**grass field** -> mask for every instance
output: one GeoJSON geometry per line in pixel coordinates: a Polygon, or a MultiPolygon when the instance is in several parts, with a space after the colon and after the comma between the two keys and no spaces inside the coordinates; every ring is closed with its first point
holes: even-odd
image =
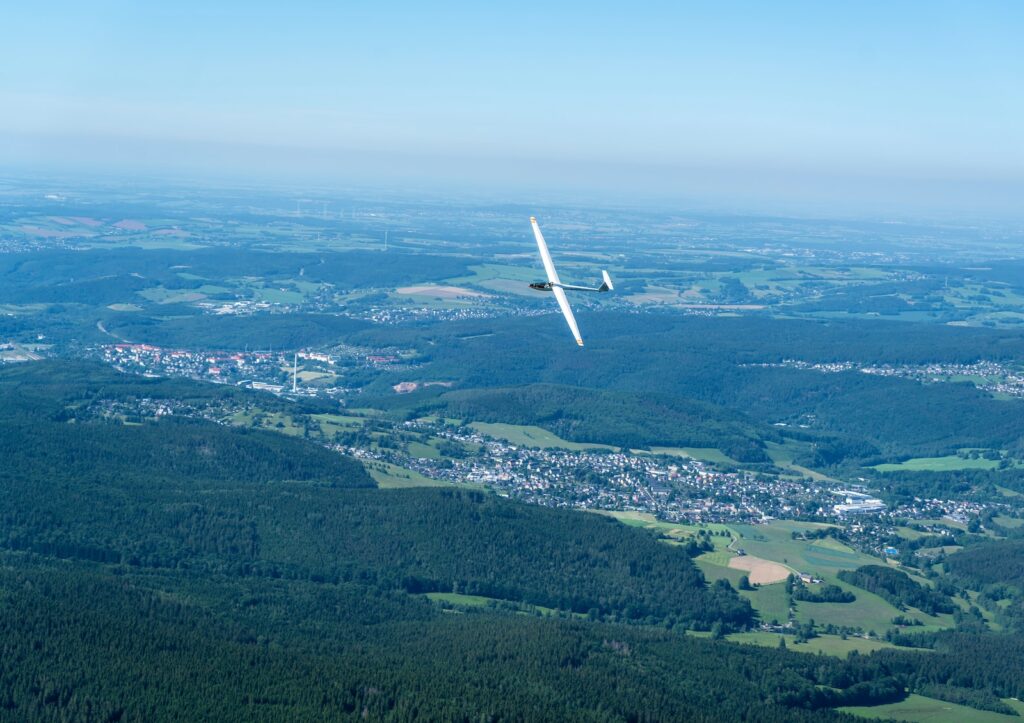
{"type": "Polygon", "coordinates": [[[380,488],[438,487],[449,485],[446,482],[425,477],[417,472],[385,462],[375,461],[368,461],[363,463],[367,471],[376,482],[380,488]]]}
{"type": "Polygon", "coordinates": [[[830,538],[810,541],[791,539],[792,531],[804,531],[822,528],[822,524],[781,521],[774,521],[767,525],[734,525],[730,527],[742,537],[736,545],[750,554],[787,565],[801,572],[824,574],[834,573],[843,569],[854,569],[862,565],[878,563],[877,559],[858,552],[841,543],[830,538]]]}
{"type": "Polygon", "coordinates": [[[429,459],[441,459],[441,454],[435,446],[421,442],[413,441],[405,445],[410,456],[429,459]]]}
{"type": "Polygon", "coordinates": [[[481,433],[497,439],[502,439],[510,443],[526,447],[549,448],[559,448],[571,450],[596,449],[615,449],[608,445],[571,442],[560,438],[552,432],[536,426],[517,425],[498,423],[472,422],[469,426],[481,433]]]}
{"type": "Polygon", "coordinates": [[[301,304],[305,299],[305,294],[299,291],[268,286],[252,286],[253,296],[258,300],[274,304],[301,304]]]}
{"type": "Polygon", "coordinates": [[[457,593],[449,593],[438,592],[434,593],[426,593],[426,597],[432,601],[437,602],[444,602],[449,604],[461,606],[476,607],[486,606],[496,601],[491,598],[474,595],[468,595],[457,593]]]}
{"type": "Polygon", "coordinates": [[[783,584],[758,586],[754,590],[740,591],[740,594],[748,600],[757,612],[762,622],[769,622],[785,623],[789,618],[789,597],[783,584]]]}
{"type": "Polygon", "coordinates": [[[669,522],[658,520],[653,514],[636,511],[619,511],[593,510],[594,513],[614,517],[624,524],[653,530],[667,536],[682,540],[695,535],[704,530],[715,533],[708,538],[714,546],[716,551],[721,550],[727,559],[733,555],[725,550],[733,539],[735,535],[727,525],[714,523],[697,525],[669,522]],[[729,534],[721,535],[722,531],[729,534]]]}
{"type": "MultiPolygon", "coordinates": [[[[272,413],[263,415],[261,428],[293,436],[303,436],[304,432],[304,428],[296,424],[291,415],[279,413],[272,413]]],[[[255,414],[240,412],[234,415],[231,419],[232,423],[242,426],[255,426],[255,414]]]]}
{"type": "MultiPolygon", "coordinates": [[[[256,410],[247,412],[239,412],[231,416],[229,420],[232,424],[249,427],[256,426],[257,417],[262,418],[261,428],[293,436],[304,436],[305,428],[296,423],[291,415],[280,413],[266,413],[256,410]]],[[[316,424],[311,426],[311,435],[315,436],[318,429],[321,436],[329,441],[337,431],[351,431],[362,426],[364,421],[361,417],[333,414],[315,414],[310,417],[316,424]]]]}
{"type": "Polygon", "coordinates": [[[911,694],[908,698],[897,703],[869,707],[863,706],[839,708],[839,710],[859,716],[869,718],[932,723],[1008,723],[1021,720],[1020,716],[1010,716],[987,711],[983,711],[914,694],[911,694]]]}
{"type": "MultiPolygon", "coordinates": [[[[791,636],[786,637],[786,643],[789,648],[796,651],[815,654],[819,652],[837,657],[845,657],[853,651],[863,654],[886,648],[895,648],[893,644],[880,640],[871,640],[859,637],[849,637],[844,640],[838,636],[828,635],[821,635],[805,643],[796,644],[791,636]]],[[[765,647],[778,647],[780,635],[775,633],[756,631],[729,635],[727,639],[733,642],[757,645],[765,647]]]]}
{"type": "Polygon", "coordinates": [[[944,526],[954,530],[967,531],[967,525],[958,521],[944,517],[944,518],[923,519],[918,521],[921,525],[927,525],[944,526]]]}
{"type": "Polygon", "coordinates": [[[524,265],[481,264],[469,267],[471,275],[446,279],[447,283],[456,286],[470,285],[502,293],[512,293],[525,296],[538,296],[537,292],[529,288],[528,284],[538,280],[538,274],[542,275],[539,271],[524,265]]]}
{"type": "Polygon", "coordinates": [[[1017,518],[1000,515],[995,517],[994,520],[997,524],[1010,529],[1014,529],[1019,527],[1024,526],[1024,519],[1017,518]]]}
{"type": "MultiPolygon", "coordinates": [[[[826,583],[834,584],[856,595],[856,600],[851,603],[817,603],[804,601],[796,603],[796,617],[797,621],[859,628],[880,634],[892,626],[891,620],[902,613],[881,597],[838,580],[836,573],[841,570],[850,570],[866,564],[881,564],[880,560],[861,553],[832,538],[813,540],[791,539],[793,530],[806,530],[823,527],[819,524],[776,521],[768,525],[734,525],[730,528],[741,536],[735,546],[754,556],[781,563],[795,570],[820,576],[826,583]]],[[[917,619],[926,626],[920,630],[952,627],[952,617],[947,615],[931,616],[912,609],[901,614],[917,619]]],[[[698,564],[723,564],[722,560],[705,555],[698,559],[698,564]]],[[[734,578],[725,575],[712,568],[704,573],[709,577],[724,577],[732,582],[734,578]]],[[[752,596],[750,601],[760,610],[765,607],[765,603],[758,604],[752,596]]],[[[782,620],[777,614],[779,610],[775,608],[770,616],[782,620]]],[[[756,593],[782,585],[764,587],[756,593]]]]}
{"type": "Polygon", "coordinates": [[[973,459],[964,458],[957,455],[950,455],[942,457],[914,458],[897,464],[896,463],[875,465],[873,469],[882,472],[907,471],[951,471],[973,469],[989,470],[998,468],[1000,461],[987,459],[980,457],[973,459]]]}
{"type": "MultiPolygon", "coordinates": [[[[444,603],[458,607],[486,607],[497,603],[510,604],[515,606],[520,614],[540,614],[546,616],[558,615],[561,611],[552,608],[522,603],[512,603],[498,599],[481,596],[452,593],[437,592],[435,593],[426,593],[425,597],[433,602],[444,603]]],[[[577,612],[570,615],[575,618],[582,618],[587,617],[577,612]]]]}
{"type": "MultiPolygon", "coordinates": [[[[857,628],[881,634],[892,626],[892,619],[896,616],[902,614],[908,617],[921,617],[909,611],[902,613],[892,605],[880,597],[863,589],[849,585],[830,576],[826,576],[824,580],[854,594],[857,598],[853,603],[798,602],[796,619],[801,622],[830,623],[834,625],[857,628]]],[[[924,620],[936,620],[925,616],[924,620]]]]}
{"type": "Polygon", "coordinates": [[[691,458],[713,463],[722,464],[733,466],[740,466],[740,463],[727,455],[717,448],[695,448],[689,447],[685,448],[671,447],[652,447],[649,451],[653,454],[658,454],[691,458]]]}
{"type": "Polygon", "coordinates": [[[765,442],[767,452],[775,465],[789,471],[797,476],[808,477],[817,481],[832,481],[828,476],[794,463],[793,460],[796,454],[810,447],[809,443],[796,442],[792,440],[786,440],[783,444],[769,441],[765,442]]]}
{"type": "Polygon", "coordinates": [[[734,577],[737,579],[747,573],[740,568],[730,567],[729,563],[736,555],[727,549],[717,549],[713,551],[705,553],[699,556],[699,559],[709,564],[718,566],[739,573],[735,576],[729,576],[729,580],[734,577]]]}
{"type": "Polygon", "coordinates": [[[731,557],[730,553],[723,551],[722,552],[704,553],[693,560],[701,570],[707,580],[712,581],[720,579],[728,580],[733,587],[737,587],[739,580],[745,572],[727,567],[727,560],[731,557]]]}

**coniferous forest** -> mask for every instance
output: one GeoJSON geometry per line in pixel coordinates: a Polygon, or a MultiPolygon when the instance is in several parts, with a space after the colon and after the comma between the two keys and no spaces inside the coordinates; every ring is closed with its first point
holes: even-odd
{"type": "MultiPolygon", "coordinates": [[[[910,689],[997,710],[1000,698],[1024,694],[1023,671],[992,668],[991,655],[1019,655],[1019,637],[952,633],[909,635],[902,648],[843,659],[719,642],[722,632],[749,630],[758,622],[749,604],[724,580],[709,585],[684,548],[665,545],[650,533],[598,515],[515,504],[485,492],[453,489],[378,490],[359,463],[298,438],[190,419],[131,422],[92,418],[81,412],[90,402],[134,397],[203,401],[246,392],[181,381],[143,380],[82,364],[42,364],[0,373],[0,438],[2,445],[0,540],[1,711],[11,720],[328,720],[332,719],[821,720],[844,717],[835,707],[901,700],[910,689]],[[454,608],[428,599],[427,592],[483,597],[487,605],[454,608]]],[[[918,585],[865,568],[852,583],[920,605],[918,585]]]]}

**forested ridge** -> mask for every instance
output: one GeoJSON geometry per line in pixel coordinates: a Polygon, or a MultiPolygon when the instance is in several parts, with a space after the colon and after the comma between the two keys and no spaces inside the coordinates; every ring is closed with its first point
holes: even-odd
{"type": "MultiPolygon", "coordinates": [[[[635,440],[642,430],[657,439],[685,441],[716,437],[722,448],[738,445],[749,461],[762,461],[763,449],[745,439],[773,440],[784,434],[814,443],[813,450],[798,462],[819,469],[841,464],[874,464],[888,459],[951,454],[961,447],[1024,449],[1024,401],[998,400],[969,383],[922,384],[914,380],[849,371],[827,374],[813,370],[773,366],[792,359],[811,363],[846,362],[887,365],[1015,360],[1024,358],[1024,341],[1019,334],[996,330],[878,321],[816,321],[752,315],[714,318],[602,313],[599,324],[586,325],[587,313],[580,312],[580,324],[587,329],[587,354],[551,356],[546,349],[563,341],[560,328],[543,317],[459,322],[426,327],[371,329],[355,333],[353,339],[415,347],[421,352],[426,377],[454,382],[457,392],[435,387],[401,402],[474,410],[485,407],[484,400],[514,405],[494,392],[543,384],[557,385],[568,412],[561,419],[544,403],[524,404],[513,414],[518,422],[560,429],[577,441],[584,432],[608,440],[635,440]],[[676,426],[642,419],[644,405],[665,406],[676,426]],[[611,406],[621,407],[622,414],[607,413],[611,406]]],[[[398,375],[386,375],[372,388],[385,400],[398,375]]]]}
{"type": "MultiPolygon", "coordinates": [[[[708,628],[715,622],[744,627],[753,621],[750,605],[728,587],[709,586],[685,552],[658,543],[651,535],[628,528],[606,518],[514,504],[486,493],[428,489],[359,493],[350,488],[375,486],[360,464],[321,446],[269,432],[256,432],[199,421],[170,419],[127,425],[104,421],[80,421],[62,404],[82,398],[87,387],[76,387],[69,373],[64,384],[33,384],[19,372],[0,376],[0,396],[6,413],[0,419],[0,448],[7,461],[0,474],[5,515],[0,519],[0,545],[62,556],[164,569],[185,565],[210,571],[339,581],[354,580],[415,592],[460,591],[618,619],[653,620],[708,628]],[[40,400],[58,389],[63,398],[40,400]]],[[[122,375],[127,389],[137,388],[130,377],[122,375]]],[[[108,378],[104,394],[118,386],[108,378]]]]}
{"type": "Polygon", "coordinates": [[[488,422],[501,422],[544,426],[565,439],[610,444],[627,448],[662,446],[718,447],[737,460],[749,462],[768,462],[758,428],[739,414],[707,403],[656,393],[605,392],[562,385],[538,384],[512,388],[452,391],[415,407],[418,414],[429,411],[450,417],[488,422]]]}
{"type": "Polygon", "coordinates": [[[453,489],[377,490],[359,463],[295,437],[250,432],[210,422],[168,419],[125,424],[80,413],[95,399],[174,396],[200,403],[246,392],[181,381],[144,380],[88,365],[51,363],[0,370],[0,643],[0,718],[15,720],[338,720],[342,719],[799,721],[848,719],[831,708],[899,701],[909,688],[993,708],[995,696],[1024,695],[1020,671],[991,671],[990,655],[1019,656],[1019,637],[915,638],[903,643],[932,651],[895,650],[843,660],[695,638],[686,629],[742,630],[756,623],[749,604],[724,582],[708,585],[683,548],[662,544],[653,533],[598,515],[520,505],[484,492],[453,489]],[[444,609],[426,599],[427,592],[481,595],[494,601],[479,608],[444,609]],[[966,650],[967,668],[954,673],[950,646],[966,650]]]}
{"type": "Polygon", "coordinates": [[[954,555],[948,557],[944,563],[953,575],[976,587],[994,584],[1003,584],[1014,585],[1024,591],[1024,539],[1014,539],[985,542],[973,545],[954,555]]]}
{"type": "Polygon", "coordinates": [[[398,720],[642,720],[753,721],[850,720],[821,706],[871,701],[871,694],[892,696],[892,689],[851,682],[849,695],[820,696],[817,683],[856,681],[863,671],[848,670],[838,661],[817,661],[811,656],[699,640],[657,630],[492,613],[443,614],[421,600],[382,598],[365,587],[288,581],[195,582],[187,573],[141,577],[118,575],[4,555],[0,581],[0,634],[6,653],[0,657],[3,717],[26,720],[335,720],[364,718],[398,720]],[[382,619],[367,620],[367,610],[377,608],[382,619]]]}
{"type": "Polygon", "coordinates": [[[843,581],[874,593],[885,599],[899,609],[904,610],[908,607],[914,607],[932,615],[940,613],[953,613],[957,608],[949,596],[919,584],[902,571],[882,565],[866,565],[853,570],[840,570],[836,576],[843,581]]]}

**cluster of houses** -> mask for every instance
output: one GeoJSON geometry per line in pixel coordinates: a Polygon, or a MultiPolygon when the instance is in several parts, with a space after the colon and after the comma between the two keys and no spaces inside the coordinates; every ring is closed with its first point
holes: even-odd
{"type": "Polygon", "coordinates": [[[555,507],[646,511],[672,521],[699,522],[761,522],[775,517],[824,516],[833,513],[829,489],[816,482],[776,477],[744,471],[723,471],[696,459],[597,449],[572,451],[558,448],[531,448],[492,438],[469,428],[453,429],[437,423],[420,421],[405,423],[407,427],[455,442],[480,448],[480,453],[461,459],[441,459],[411,456],[396,448],[343,451],[400,465],[431,478],[484,485],[526,502],[555,507]]]}
{"type": "Polygon", "coordinates": [[[788,359],[777,363],[758,363],[750,366],[793,368],[817,371],[823,373],[837,373],[853,371],[871,375],[912,379],[921,383],[937,383],[955,380],[973,379],[978,388],[991,392],[1017,397],[1024,397],[1024,371],[1012,368],[1000,362],[982,361],[968,364],[952,363],[935,363],[919,365],[871,365],[848,361],[818,363],[799,360],[788,359]]]}

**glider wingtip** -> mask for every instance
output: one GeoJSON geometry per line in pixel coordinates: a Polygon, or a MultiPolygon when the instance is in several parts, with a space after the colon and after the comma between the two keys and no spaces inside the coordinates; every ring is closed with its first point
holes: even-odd
{"type": "Polygon", "coordinates": [[[576,339],[576,341],[579,347],[583,347],[584,345],[584,341],[583,343],[582,339],[576,339]]]}

